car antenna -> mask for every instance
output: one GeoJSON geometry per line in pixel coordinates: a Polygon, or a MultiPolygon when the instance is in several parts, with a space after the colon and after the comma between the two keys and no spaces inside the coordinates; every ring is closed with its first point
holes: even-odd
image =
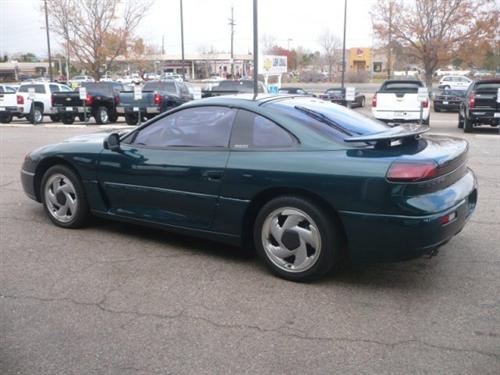
{"type": "Polygon", "coordinates": [[[257,99],[258,91],[258,3],[257,5],[258,0],[253,0],[253,55],[254,53],[253,60],[253,87],[254,95],[253,100],[257,99]]]}

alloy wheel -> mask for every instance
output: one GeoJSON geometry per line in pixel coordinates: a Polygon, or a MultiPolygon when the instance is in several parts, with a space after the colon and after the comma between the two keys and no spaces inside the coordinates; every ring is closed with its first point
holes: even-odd
{"type": "Polygon", "coordinates": [[[62,174],[55,174],[50,176],[45,185],[44,193],[45,197],[45,203],[51,216],[58,221],[64,223],[70,222],[76,215],[78,208],[78,200],[75,188],[73,184],[69,179],[69,178],[62,174]]]}
{"type": "Polygon", "coordinates": [[[304,212],[296,208],[287,207],[275,210],[269,214],[262,225],[261,236],[263,247],[269,260],[282,270],[289,272],[303,272],[308,270],[314,266],[320,255],[321,249],[321,236],[318,227],[311,217],[304,212]]]}

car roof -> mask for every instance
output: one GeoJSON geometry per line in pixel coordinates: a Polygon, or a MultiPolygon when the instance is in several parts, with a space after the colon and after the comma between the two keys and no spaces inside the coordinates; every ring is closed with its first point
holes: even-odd
{"type": "Polygon", "coordinates": [[[491,78],[487,79],[481,79],[476,81],[476,83],[500,83],[500,78],[491,78]]]}

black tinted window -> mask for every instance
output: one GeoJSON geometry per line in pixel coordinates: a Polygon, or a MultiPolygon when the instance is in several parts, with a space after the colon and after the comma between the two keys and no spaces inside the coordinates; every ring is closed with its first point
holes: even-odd
{"type": "Polygon", "coordinates": [[[169,82],[147,82],[144,86],[143,90],[146,91],[160,91],[172,93],[177,93],[175,81],[171,81],[169,82]]]}
{"type": "Polygon", "coordinates": [[[51,92],[52,93],[60,91],[59,88],[59,86],[54,84],[50,84],[49,87],[49,88],[51,92]]]}
{"type": "Polygon", "coordinates": [[[390,127],[379,121],[372,119],[357,112],[341,106],[334,105],[325,101],[313,98],[293,99],[271,102],[267,105],[287,116],[295,120],[330,139],[339,140],[351,135],[365,135],[385,131],[390,127]]]}
{"type": "Polygon", "coordinates": [[[100,83],[84,82],[81,86],[86,88],[88,93],[95,95],[112,96],[113,96],[113,85],[109,83],[100,83]]]}
{"type": "Polygon", "coordinates": [[[485,82],[483,83],[477,83],[475,90],[478,91],[494,91],[498,90],[499,87],[500,89],[500,82],[485,82]]]}
{"type": "Polygon", "coordinates": [[[275,123],[263,117],[248,111],[243,110],[239,110],[235,122],[235,126],[231,140],[231,147],[239,149],[252,148],[280,148],[291,147],[297,143],[295,139],[292,135],[275,123]]]}
{"type": "Polygon", "coordinates": [[[422,83],[418,81],[414,81],[416,82],[386,82],[382,87],[380,91],[381,92],[390,93],[407,92],[412,93],[416,93],[418,92],[418,88],[423,87],[422,83]]]}
{"type": "Polygon", "coordinates": [[[202,107],[188,108],[159,119],[139,132],[134,141],[134,144],[155,147],[166,147],[170,146],[189,147],[227,147],[229,143],[229,139],[232,125],[235,114],[235,110],[224,107],[208,106],[202,107]]]}
{"type": "Polygon", "coordinates": [[[35,89],[35,93],[45,93],[45,86],[43,85],[33,84],[29,84],[27,85],[22,85],[19,90],[19,92],[29,92],[29,88],[33,88],[35,89]]]}

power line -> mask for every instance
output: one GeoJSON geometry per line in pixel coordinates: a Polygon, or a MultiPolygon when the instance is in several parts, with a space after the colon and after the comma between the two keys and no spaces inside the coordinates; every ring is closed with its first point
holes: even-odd
{"type": "Polygon", "coordinates": [[[230,51],[231,55],[231,76],[234,80],[234,27],[236,24],[234,20],[234,9],[235,8],[231,7],[231,16],[229,19],[229,24],[231,28],[231,47],[230,51]]]}

